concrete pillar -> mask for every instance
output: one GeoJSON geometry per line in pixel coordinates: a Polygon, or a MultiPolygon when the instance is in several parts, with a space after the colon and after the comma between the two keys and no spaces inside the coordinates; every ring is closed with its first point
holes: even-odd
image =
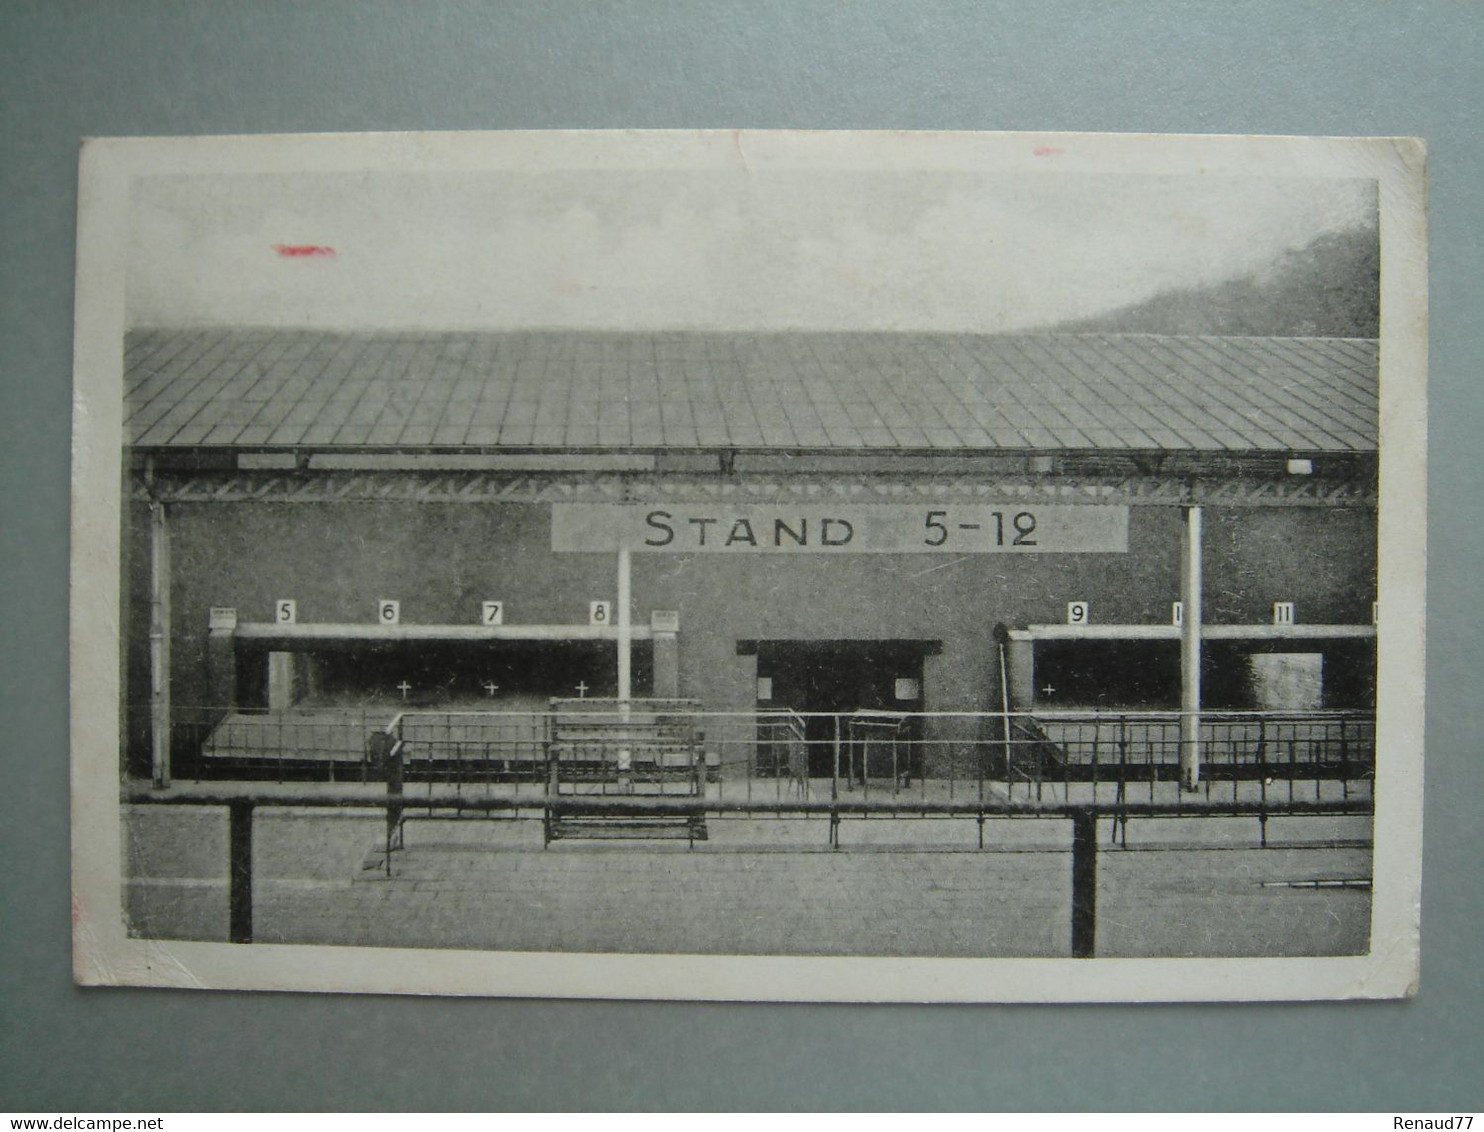
{"type": "Polygon", "coordinates": [[[751,773],[757,762],[755,713],[757,709],[758,658],[754,652],[727,658],[726,665],[729,675],[724,692],[725,698],[718,706],[723,711],[736,714],[707,721],[708,740],[715,739],[714,743],[708,742],[720,764],[720,772],[723,777],[742,777],[751,773]]]}
{"type": "Polygon", "coordinates": [[[1035,698],[1034,641],[1027,635],[1012,630],[1006,642],[1005,652],[1010,709],[1019,712],[1033,710],[1035,698]]]}
{"type": "Polygon", "coordinates": [[[285,711],[291,708],[294,702],[296,682],[296,655],[291,652],[277,651],[268,653],[268,706],[270,711],[285,711]]]}
{"type": "Polygon", "coordinates": [[[652,636],[653,648],[653,695],[657,698],[680,698],[679,686],[678,634],[667,632],[654,632],[652,636]]]}
{"type": "Polygon", "coordinates": [[[235,641],[232,630],[213,629],[208,636],[207,659],[209,695],[208,707],[215,709],[231,711],[236,709],[237,682],[235,641]]]}

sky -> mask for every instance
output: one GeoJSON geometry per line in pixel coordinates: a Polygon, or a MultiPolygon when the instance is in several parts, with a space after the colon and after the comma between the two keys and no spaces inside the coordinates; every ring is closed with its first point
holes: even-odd
{"type": "Polygon", "coordinates": [[[1262,271],[1280,256],[1329,231],[1376,227],[1374,181],[1251,176],[709,168],[398,173],[200,174],[141,177],[132,182],[128,259],[128,317],[131,326],[258,325],[327,328],[528,328],[765,330],[812,329],[995,332],[1042,327],[1103,313],[1175,288],[1213,283],[1262,271]]]}

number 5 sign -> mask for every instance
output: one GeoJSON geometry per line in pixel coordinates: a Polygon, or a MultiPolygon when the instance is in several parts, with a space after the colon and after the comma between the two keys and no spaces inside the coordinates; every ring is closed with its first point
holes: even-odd
{"type": "Polygon", "coordinates": [[[383,625],[398,625],[400,617],[400,603],[395,600],[382,599],[378,603],[378,622],[383,625]]]}

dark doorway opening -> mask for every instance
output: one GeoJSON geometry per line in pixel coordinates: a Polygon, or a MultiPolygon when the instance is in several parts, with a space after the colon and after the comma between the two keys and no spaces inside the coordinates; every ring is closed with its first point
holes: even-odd
{"type": "MultiPolygon", "coordinates": [[[[1180,645],[1173,641],[1041,641],[1035,649],[1035,707],[1045,710],[1177,710],[1180,703],[1180,645]]],[[[1207,710],[1252,710],[1272,707],[1254,680],[1254,657],[1302,653],[1315,654],[1320,701],[1307,708],[1366,710],[1375,706],[1375,649],[1372,640],[1272,641],[1206,641],[1202,647],[1201,704],[1207,710]]]]}
{"type": "Polygon", "coordinates": [[[894,640],[833,640],[825,641],[758,641],[758,706],[762,709],[790,709],[803,715],[810,778],[835,776],[838,747],[840,777],[859,780],[893,775],[909,780],[921,776],[921,720],[914,716],[898,719],[897,713],[919,713],[925,710],[922,661],[932,642],[894,640]]]}
{"type": "Polygon", "coordinates": [[[1043,709],[1124,710],[1174,710],[1180,705],[1180,646],[1178,642],[1151,641],[1078,641],[1038,641],[1035,654],[1035,705],[1043,709]]]}

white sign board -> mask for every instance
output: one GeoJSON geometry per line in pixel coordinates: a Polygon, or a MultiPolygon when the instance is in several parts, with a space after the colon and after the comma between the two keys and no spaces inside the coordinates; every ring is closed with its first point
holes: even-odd
{"type": "Polygon", "coordinates": [[[633,551],[718,554],[889,553],[1009,554],[1126,552],[1128,548],[1128,507],[1108,505],[960,504],[939,506],[891,504],[803,505],[779,504],[553,504],[552,547],[554,551],[612,551],[625,544],[633,551]]]}

